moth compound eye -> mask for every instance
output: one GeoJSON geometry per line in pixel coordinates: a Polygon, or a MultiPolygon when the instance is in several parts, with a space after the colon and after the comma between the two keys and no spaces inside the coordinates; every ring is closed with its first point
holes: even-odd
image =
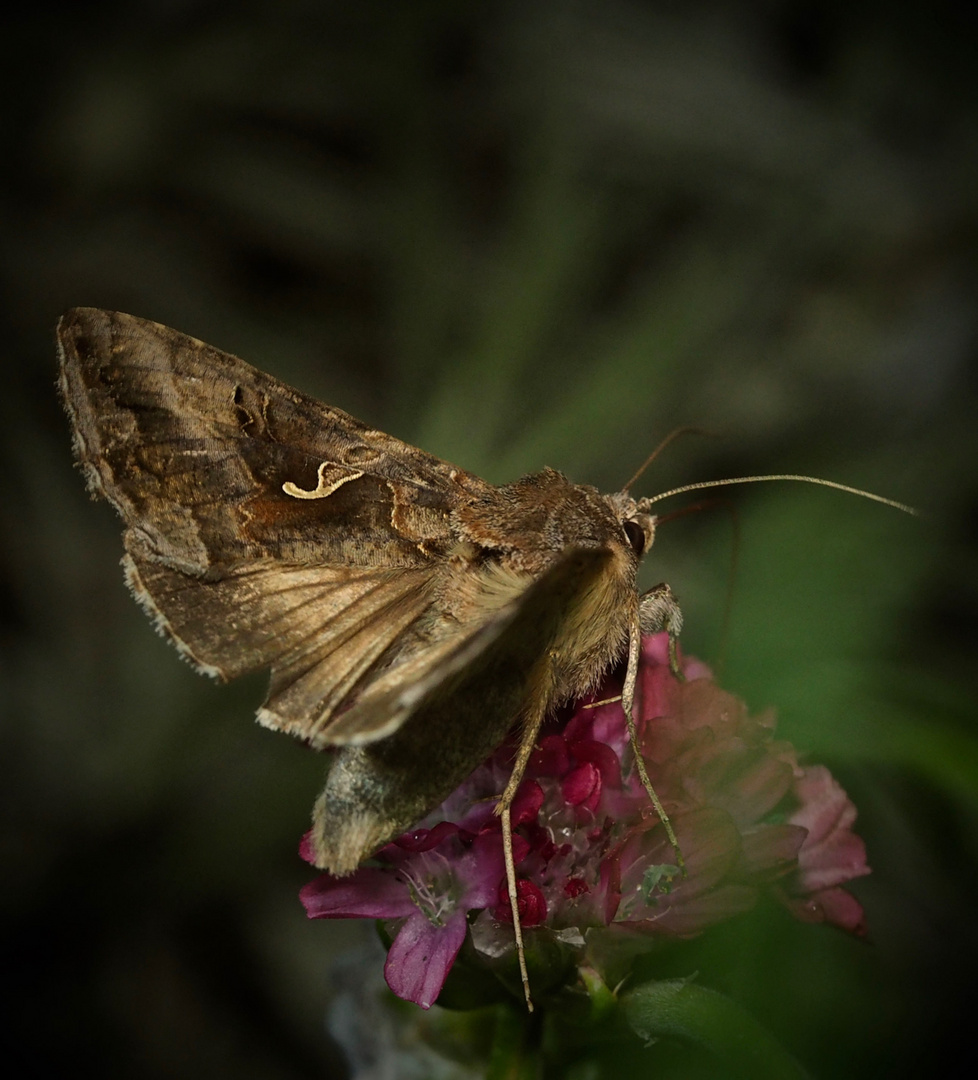
{"type": "Polygon", "coordinates": [[[646,534],[642,527],[635,520],[626,520],[623,524],[623,529],[628,540],[637,557],[642,557],[646,546],[646,534]]]}

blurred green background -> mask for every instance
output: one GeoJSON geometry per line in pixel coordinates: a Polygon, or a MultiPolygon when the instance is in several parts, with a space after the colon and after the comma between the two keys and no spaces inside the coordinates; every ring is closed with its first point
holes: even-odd
{"type": "MultiPolygon", "coordinates": [[[[203,338],[378,426],[500,483],[548,464],[610,491],[621,485],[665,432],[686,423],[721,435],[677,442],[640,481],[638,495],[725,475],[787,471],[822,475],[920,506],[921,520],[825,490],[780,484],[729,490],[743,532],[723,681],[756,708],[776,706],[780,733],[836,773],[857,803],[874,873],[854,888],[868,910],[868,945],[764,908],[664,957],[663,974],[691,974],[738,999],[820,1077],[903,1076],[969,1074],[955,1047],[970,1023],[978,930],[978,733],[976,729],[978,210],[978,23],[959,5],[776,0],[754,3],[213,3],[188,0],[60,5],[43,1],[7,17],[0,43],[4,155],[0,186],[2,701],[0,764],[4,1058],[17,1076],[306,1078],[345,1075],[322,1021],[342,949],[363,940],[359,924],[307,923],[295,895],[310,873],[295,857],[324,761],[250,721],[264,691],[261,677],[219,689],[198,677],[155,634],[122,585],[118,520],[86,499],[54,388],[54,322],[74,304],[126,310],[203,338]]],[[[644,584],[668,579],[684,604],[686,649],[716,661],[729,582],[731,520],[723,511],[690,515],[661,528],[644,584]]],[[[647,1053],[648,1076],[719,1076],[710,1064],[666,1044],[647,1053]]]]}

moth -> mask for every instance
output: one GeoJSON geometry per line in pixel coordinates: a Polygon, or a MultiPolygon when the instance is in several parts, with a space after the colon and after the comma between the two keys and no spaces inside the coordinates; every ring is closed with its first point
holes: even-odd
{"type": "MultiPolygon", "coordinates": [[[[577,485],[550,468],[500,487],[322,404],[225,352],[159,324],[122,313],[80,307],[65,314],[58,325],[61,394],[73,428],[75,453],[93,495],[106,498],[124,519],[125,580],[156,626],[199,671],[225,681],[255,669],[271,669],[270,687],[257,719],[333,755],[325,785],[313,808],[312,843],[317,865],[340,876],[425,816],[517,728],[521,740],[511,778],[499,801],[514,921],[523,964],[508,812],[543,720],[560,704],[587,694],[608,668],[628,656],[622,704],[630,722],[641,633],[667,629],[673,642],[681,627],[681,612],[667,584],[638,595],[637,567],[656,537],[652,501],[577,485]]],[[[638,758],[636,763],[675,846],[675,837],[638,758]]]]}

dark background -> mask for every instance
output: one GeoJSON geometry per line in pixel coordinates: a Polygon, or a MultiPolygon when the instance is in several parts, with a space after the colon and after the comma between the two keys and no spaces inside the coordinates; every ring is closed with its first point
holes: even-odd
{"type": "MultiPolygon", "coordinates": [[[[956,1074],[957,1033],[970,1027],[976,953],[978,741],[975,728],[978,481],[975,469],[978,212],[978,27],[964,5],[770,1],[758,3],[219,3],[35,4],[7,17],[0,39],[3,139],[0,193],[2,728],[0,769],[4,1059],[18,1076],[299,1078],[343,1075],[321,1019],[336,978],[329,966],[360,926],[306,922],[295,892],[310,875],[295,855],[324,762],[249,720],[264,691],[261,678],[219,689],[196,676],[154,633],[121,584],[119,524],[108,507],[87,501],[54,389],[53,324],[70,305],[111,307],[159,320],[237,354],[362,419],[499,482],[548,464],[612,491],[669,429],[695,423],[723,436],[679,441],[640,481],[637,494],[724,475],[786,471],[821,475],[919,505],[921,520],[818,488],[772,484],[731,490],[743,534],[723,681],[758,709],[771,704],[806,760],[828,763],[857,803],[874,873],[854,888],[868,910],[870,944],[795,923],[769,906],[693,944],[677,963],[743,1003],[819,1076],[956,1074]]],[[[730,518],[714,511],[663,526],[644,583],[669,580],[684,604],[686,649],[716,661],[729,576],[730,518]]],[[[701,1075],[679,1055],[646,1058],[664,1076],[701,1075]]]]}

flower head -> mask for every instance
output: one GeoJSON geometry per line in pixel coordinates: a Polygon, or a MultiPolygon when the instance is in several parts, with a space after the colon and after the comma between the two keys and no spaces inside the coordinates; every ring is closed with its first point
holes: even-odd
{"type": "MultiPolygon", "coordinates": [[[[863,909],[841,885],[868,872],[862,841],[851,831],[856,809],[824,767],[801,768],[791,745],[775,739],[772,716],[750,717],[743,702],[716,686],[703,664],[686,660],[682,683],[669,671],[667,634],[644,638],[639,678],[637,740],[651,780],[673,824],[686,867],[681,874],[671,843],[639,779],[620,701],[620,681],[610,675],[593,697],[548,724],[542,733],[511,811],[521,924],[531,938],[535,927],[579,954],[595,936],[686,937],[753,906],[763,888],[773,889],[797,917],[861,931],[863,909]]],[[[360,916],[399,920],[384,971],[389,985],[399,995],[428,1008],[437,997],[470,927],[475,951],[491,958],[512,948],[512,916],[506,887],[500,824],[491,801],[505,788],[515,748],[508,742],[478,769],[418,827],[382,849],[368,865],[347,878],[321,877],[303,888],[301,897],[311,918],[360,916]]]]}

